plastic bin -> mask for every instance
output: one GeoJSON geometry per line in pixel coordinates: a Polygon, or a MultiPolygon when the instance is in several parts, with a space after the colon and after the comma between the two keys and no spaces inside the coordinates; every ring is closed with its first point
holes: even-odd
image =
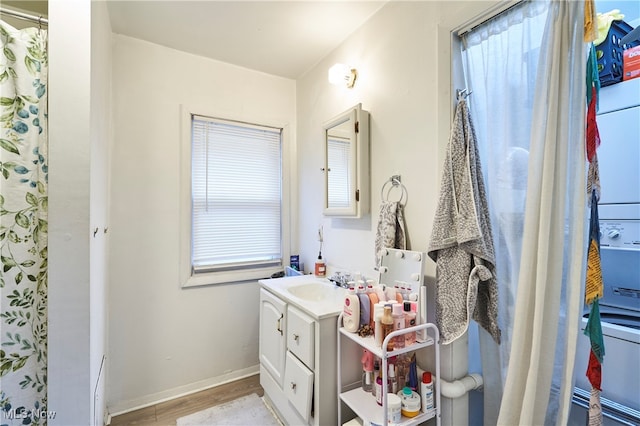
{"type": "Polygon", "coordinates": [[[607,86],[622,81],[623,77],[623,51],[628,48],[640,45],[639,40],[624,44],[620,43],[622,38],[634,28],[624,21],[620,20],[618,21],[613,21],[606,38],[603,42],[596,46],[596,51],[599,75],[601,86],[607,86]]]}

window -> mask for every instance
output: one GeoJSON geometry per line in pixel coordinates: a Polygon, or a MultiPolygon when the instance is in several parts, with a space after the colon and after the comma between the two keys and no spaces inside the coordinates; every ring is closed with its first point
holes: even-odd
{"type": "Polygon", "coordinates": [[[190,171],[190,277],[186,286],[263,278],[282,268],[285,251],[283,240],[283,129],[225,120],[190,114],[190,171]]]}

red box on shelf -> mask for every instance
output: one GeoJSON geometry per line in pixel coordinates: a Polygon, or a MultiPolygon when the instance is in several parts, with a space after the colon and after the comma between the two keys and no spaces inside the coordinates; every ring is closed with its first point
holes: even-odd
{"type": "Polygon", "coordinates": [[[624,50],[623,55],[623,80],[629,80],[635,78],[640,77],[640,46],[636,46],[624,50]]]}

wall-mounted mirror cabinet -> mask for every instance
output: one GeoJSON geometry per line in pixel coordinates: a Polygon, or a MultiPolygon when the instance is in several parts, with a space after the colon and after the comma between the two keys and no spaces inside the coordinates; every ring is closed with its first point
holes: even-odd
{"type": "Polygon", "coordinates": [[[325,176],[325,192],[324,215],[329,216],[358,218],[369,213],[370,199],[369,148],[369,114],[358,104],[324,124],[325,163],[323,169],[325,176]]]}

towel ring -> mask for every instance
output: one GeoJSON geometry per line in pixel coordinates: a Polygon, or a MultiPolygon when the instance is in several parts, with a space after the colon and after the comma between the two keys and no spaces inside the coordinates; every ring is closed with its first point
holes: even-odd
{"type": "Polygon", "coordinates": [[[401,182],[400,175],[394,175],[387,180],[383,185],[381,189],[381,199],[384,201],[389,201],[389,196],[393,188],[399,187],[401,191],[400,197],[397,201],[403,206],[407,204],[408,198],[408,193],[405,186],[401,182]],[[386,188],[386,194],[384,193],[386,188]]]}

